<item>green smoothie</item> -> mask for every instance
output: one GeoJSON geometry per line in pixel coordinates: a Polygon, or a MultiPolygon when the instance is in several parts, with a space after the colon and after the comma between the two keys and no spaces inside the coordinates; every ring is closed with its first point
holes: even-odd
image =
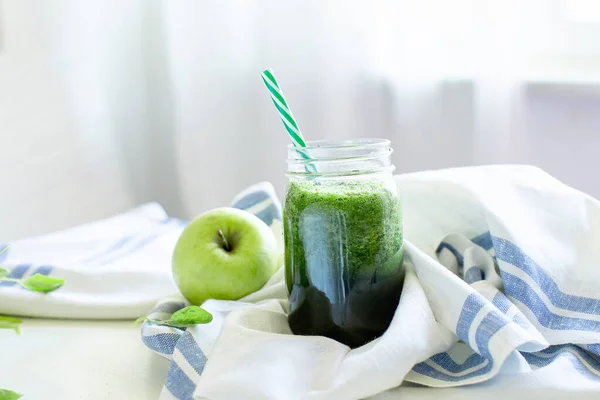
{"type": "Polygon", "coordinates": [[[306,180],[290,182],[284,208],[284,223],[286,282],[290,297],[289,323],[294,334],[327,336],[353,347],[358,347],[381,335],[388,327],[399,301],[404,277],[402,241],[403,236],[400,200],[380,181],[353,180],[316,182],[306,180]]]}

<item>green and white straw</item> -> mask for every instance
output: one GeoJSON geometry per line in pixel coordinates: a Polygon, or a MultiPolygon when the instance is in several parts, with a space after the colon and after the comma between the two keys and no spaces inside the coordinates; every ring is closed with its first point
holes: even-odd
{"type": "MultiPolygon", "coordinates": [[[[261,76],[266,86],[270,93],[273,102],[279,113],[281,119],[291,139],[294,146],[299,149],[306,147],[306,143],[304,139],[297,123],[291,111],[279,85],[272,71],[268,69],[262,72],[261,76]]],[[[298,153],[305,159],[310,159],[309,155],[304,151],[298,150],[298,153]]],[[[310,163],[306,168],[308,172],[316,172],[316,168],[310,163]]]]}

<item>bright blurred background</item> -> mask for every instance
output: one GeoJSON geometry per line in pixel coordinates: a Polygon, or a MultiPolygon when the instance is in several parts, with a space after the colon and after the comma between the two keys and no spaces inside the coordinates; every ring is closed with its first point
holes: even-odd
{"type": "Polygon", "coordinates": [[[536,165],[574,187],[600,198],[600,1],[588,0],[378,0],[374,1],[300,0],[277,1],[135,0],[0,0],[0,241],[60,229],[117,213],[141,203],[158,200],[172,216],[189,218],[209,208],[224,205],[242,188],[263,179],[273,182],[281,195],[285,185],[285,146],[290,142],[259,76],[263,68],[273,68],[307,139],[366,137],[384,137],[392,140],[398,173],[437,168],[498,163],[524,163],[536,165]]]}

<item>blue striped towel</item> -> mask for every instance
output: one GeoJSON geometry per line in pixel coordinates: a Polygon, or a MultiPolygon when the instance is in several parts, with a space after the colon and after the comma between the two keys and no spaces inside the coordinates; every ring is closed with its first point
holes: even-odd
{"type": "MultiPolygon", "coordinates": [[[[363,399],[383,392],[402,395],[403,381],[431,387],[456,387],[452,393],[458,396],[484,391],[487,398],[502,398],[510,385],[526,390],[549,389],[554,393],[589,399],[600,392],[600,202],[564,185],[534,167],[519,166],[494,166],[435,171],[396,176],[403,198],[408,273],[401,301],[391,326],[382,337],[354,351],[328,338],[292,336],[286,321],[287,302],[281,269],[261,290],[239,301],[207,301],[204,305],[215,317],[212,323],[183,330],[144,324],[141,338],[148,348],[172,361],[161,399],[363,399]],[[487,380],[485,386],[473,385],[487,380]]],[[[280,232],[281,220],[280,206],[273,192],[256,186],[233,201],[236,206],[250,210],[280,232]]],[[[185,305],[180,299],[166,299],[158,304],[151,317],[164,318],[185,305]]]]}
{"type": "Polygon", "coordinates": [[[26,278],[36,273],[64,278],[66,282],[61,289],[46,295],[25,290],[15,282],[0,282],[0,314],[40,317],[98,319],[134,319],[149,312],[159,299],[176,294],[178,290],[171,277],[170,260],[174,245],[185,225],[183,221],[173,218],[169,218],[161,206],[155,203],[150,203],[116,216],[63,231],[0,245],[0,250],[8,245],[7,251],[0,255],[2,267],[10,270],[10,278],[26,278]]]}
{"type": "MultiPolygon", "coordinates": [[[[407,262],[408,269],[403,294],[392,325],[382,337],[355,351],[328,338],[292,336],[286,321],[287,297],[281,268],[261,290],[237,301],[207,301],[204,305],[214,316],[213,322],[185,330],[144,324],[141,337],[145,345],[172,363],[161,395],[163,399],[355,399],[402,391],[404,381],[432,387],[454,387],[452,394],[486,393],[485,398],[504,397],[508,386],[521,390],[546,389],[563,396],[591,398],[600,392],[600,202],[564,185],[534,167],[496,166],[426,172],[396,176],[403,196],[407,262]]],[[[136,318],[156,306],[150,315],[161,320],[185,305],[171,279],[170,258],[174,245],[186,222],[168,217],[158,204],[148,204],[118,216],[49,235],[11,242],[8,251],[0,255],[0,262],[16,279],[38,273],[66,278],[65,287],[47,295],[29,292],[10,282],[0,283],[0,314],[69,318],[136,318]]],[[[241,193],[232,204],[260,216],[281,240],[281,206],[270,183],[261,183],[241,193]]]]}

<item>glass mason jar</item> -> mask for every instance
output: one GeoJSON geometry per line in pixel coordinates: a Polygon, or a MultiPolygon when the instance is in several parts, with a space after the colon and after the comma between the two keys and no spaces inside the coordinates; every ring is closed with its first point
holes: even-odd
{"type": "Polygon", "coordinates": [[[403,237],[401,204],[392,174],[395,168],[391,163],[392,150],[388,139],[355,139],[346,141],[319,141],[307,142],[307,148],[297,149],[290,145],[287,158],[289,182],[284,204],[285,276],[290,302],[289,324],[294,334],[326,336],[353,347],[358,347],[383,334],[390,324],[399,301],[404,278],[403,257],[403,237]]]}

